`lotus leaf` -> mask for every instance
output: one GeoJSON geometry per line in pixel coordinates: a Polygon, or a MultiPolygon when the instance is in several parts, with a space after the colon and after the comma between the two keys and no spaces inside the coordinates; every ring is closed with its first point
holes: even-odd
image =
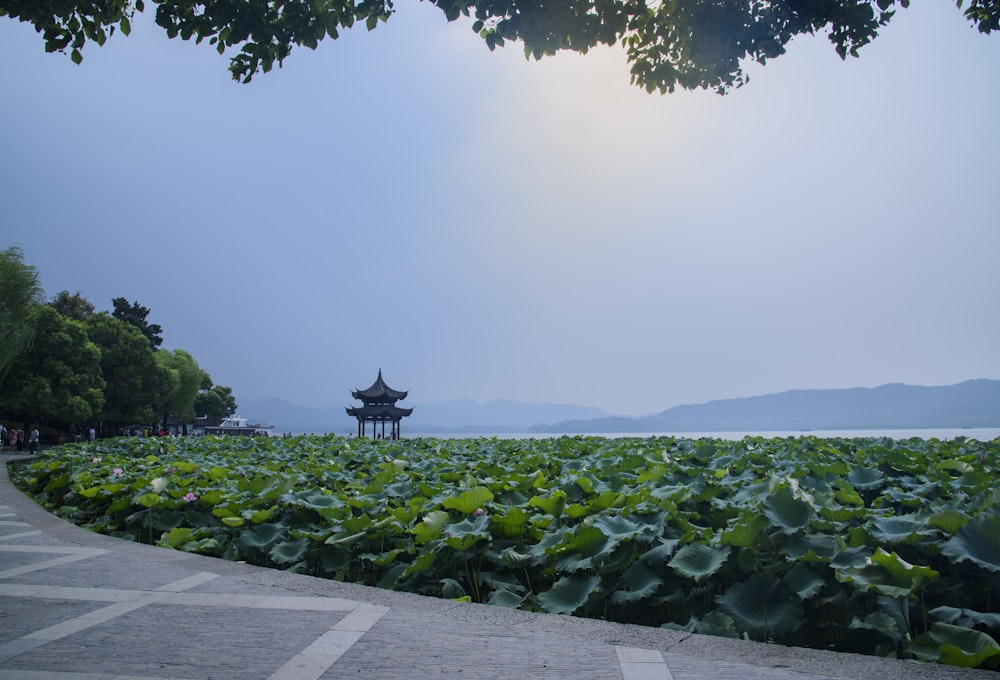
{"type": "Polygon", "coordinates": [[[928,632],[916,638],[907,649],[919,659],[926,661],[937,661],[956,666],[972,668],[981,667],[1000,667],[1000,644],[988,635],[979,631],[943,623],[935,622],[928,632]]]}
{"type": "Polygon", "coordinates": [[[838,571],[837,578],[843,582],[852,584],[863,590],[871,589],[893,598],[905,598],[919,591],[926,584],[937,579],[940,574],[929,567],[910,564],[894,553],[889,553],[879,547],[863,567],[856,567],[838,571]]]}
{"type": "Polygon", "coordinates": [[[180,547],[188,538],[193,532],[192,528],[177,527],[161,535],[160,539],[158,543],[159,545],[176,549],[180,547]]]}
{"type": "Polygon", "coordinates": [[[622,589],[612,592],[610,598],[612,603],[621,605],[638,602],[653,596],[663,581],[654,570],[641,561],[637,560],[623,573],[621,581],[622,589]]]}
{"type": "Polygon", "coordinates": [[[780,486],[763,501],[762,510],[769,520],[784,533],[791,534],[807,526],[814,516],[814,509],[808,502],[796,498],[791,486],[780,486]]]}
{"type": "Polygon", "coordinates": [[[956,562],[969,560],[994,573],[1000,572],[1000,517],[994,508],[991,514],[981,516],[963,525],[953,537],[943,544],[941,552],[956,562]]]}
{"type": "Polygon", "coordinates": [[[748,547],[753,544],[759,534],[768,524],[767,518],[753,510],[744,510],[740,515],[726,530],[721,533],[720,540],[725,544],[737,547],[748,547]]]}
{"type": "Polygon", "coordinates": [[[136,499],[139,504],[146,508],[150,508],[158,504],[161,499],[159,495],[154,493],[148,493],[140,496],[136,499]]]}
{"type": "Polygon", "coordinates": [[[532,497],[528,502],[529,506],[537,507],[550,515],[557,517],[562,515],[566,505],[567,494],[561,490],[556,490],[550,497],[536,496],[532,497]]]}
{"type": "Polygon", "coordinates": [[[697,581],[702,581],[717,572],[726,563],[732,551],[729,547],[715,548],[702,544],[688,544],[679,549],[668,564],[674,571],[697,581]]]}
{"type": "Polygon", "coordinates": [[[269,554],[274,563],[281,564],[295,563],[304,559],[306,553],[310,543],[308,539],[304,537],[300,537],[290,541],[285,541],[277,544],[270,550],[269,554]]]}
{"type": "Polygon", "coordinates": [[[512,538],[517,539],[523,537],[527,531],[530,514],[518,507],[513,507],[493,519],[493,524],[496,528],[497,534],[503,538],[512,538]]]}
{"type": "Polygon", "coordinates": [[[896,516],[892,517],[877,517],[872,520],[871,536],[875,541],[885,544],[911,544],[921,541],[932,534],[925,522],[920,519],[909,516],[896,516]]]}
{"type": "Polygon", "coordinates": [[[754,574],[747,582],[735,584],[723,594],[716,597],[719,606],[735,620],[738,630],[744,630],[755,640],[763,641],[772,636],[780,637],[796,630],[802,623],[804,616],[803,607],[791,589],[771,574],[754,574]]]}
{"type": "Polygon", "coordinates": [[[826,583],[826,578],[815,568],[804,562],[799,562],[784,576],[783,581],[788,586],[803,600],[807,600],[818,594],[826,583]]]}
{"type": "Polygon", "coordinates": [[[643,527],[638,523],[617,515],[609,515],[605,514],[594,519],[591,525],[615,543],[634,537],[642,531],[643,527]]]}
{"type": "Polygon", "coordinates": [[[267,552],[287,535],[287,527],[277,524],[262,524],[250,529],[243,531],[235,542],[237,547],[245,552],[250,553],[261,551],[267,552]]]}
{"type": "Polygon", "coordinates": [[[442,596],[446,599],[459,600],[467,597],[466,591],[460,583],[454,579],[450,578],[445,578],[440,580],[442,596]]]}
{"type": "Polygon", "coordinates": [[[711,611],[699,619],[692,619],[693,627],[693,632],[704,635],[711,635],[719,637],[736,638],[739,636],[734,619],[730,616],[720,611],[711,611]]]}
{"type": "Polygon", "coordinates": [[[494,589],[491,593],[485,604],[510,608],[518,608],[525,600],[527,596],[504,589],[494,589]]]}
{"type": "Polygon", "coordinates": [[[880,470],[873,468],[859,467],[852,470],[848,475],[848,479],[852,484],[854,488],[866,491],[874,490],[883,487],[885,476],[880,470]]]}
{"type": "Polygon", "coordinates": [[[491,537],[488,530],[489,520],[487,516],[483,515],[472,519],[465,519],[459,522],[448,524],[444,529],[445,541],[448,546],[456,550],[467,550],[480,541],[487,541],[491,537]]]}
{"type": "Polygon", "coordinates": [[[970,519],[967,515],[956,511],[950,508],[943,508],[930,517],[928,524],[938,528],[948,534],[953,535],[970,519]]]}
{"type": "Polygon", "coordinates": [[[953,607],[940,606],[928,612],[931,617],[940,622],[958,625],[969,628],[980,625],[993,629],[1000,629],[1000,613],[974,611],[970,609],[961,609],[953,607]]]}
{"type": "Polygon", "coordinates": [[[599,565],[601,556],[607,560],[614,545],[598,528],[591,526],[582,526],[562,544],[557,551],[556,568],[561,572],[573,572],[585,569],[596,569],[599,565]]]}
{"type": "Polygon", "coordinates": [[[648,550],[638,558],[650,566],[658,567],[669,562],[680,542],[678,539],[667,539],[662,537],[657,539],[658,545],[648,550]]]}
{"type": "Polygon", "coordinates": [[[596,592],[600,585],[600,577],[596,575],[587,575],[585,576],[566,576],[560,579],[548,590],[536,596],[536,600],[542,611],[550,613],[571,615],[584,605],[592,593],[596,592]]]}
{"type": "Polygon", "coordinates": [[[905,623],[902,627],[898,618],[882,611],[877,611],[867,616],[862,619],[858,618],[853,619],[849,625],[850,629],[873,631],[881,634],[892,640],[903,639],[906,635],[905,623]]]}

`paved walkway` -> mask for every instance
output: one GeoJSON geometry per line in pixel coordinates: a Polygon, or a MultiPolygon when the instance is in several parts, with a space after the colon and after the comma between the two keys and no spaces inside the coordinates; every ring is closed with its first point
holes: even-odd
{"type": "Polygon", "coordinates": [[[343,678],[493,680],[781,680],[971,678],[997,678],[997,674],[918,663],[791,648],[439,600],[281,572],[101,536],[73,526],[45,512],[9,484],[4,457],[0,458],[0,680],[310,680],[343,678]]]}

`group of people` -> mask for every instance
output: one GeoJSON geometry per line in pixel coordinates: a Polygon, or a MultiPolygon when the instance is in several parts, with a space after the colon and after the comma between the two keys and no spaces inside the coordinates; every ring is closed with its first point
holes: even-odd
{"type": "Polygon", "coordinates": [[[39,432],[37,426],[32,427],[30,434],[25,439],[25,432],[21,429],[12,429],[8,430],[3,424],[0,424],[0,446],[6,447],[7,451],[12,452],[23,453],[26,442],[30,453],[33,454],[38,450],[39,440],[39,432]]]}
{"type": "Polygon", "coordinates": [[[70,425],[70,434],[72,437],[74,442],[81,442],[85,436],[88,441],[94,441],[96,437],[96,431],[93,425],[88,428],[84,428],[82,432],[77,429],[75,425],[70,425]]]}

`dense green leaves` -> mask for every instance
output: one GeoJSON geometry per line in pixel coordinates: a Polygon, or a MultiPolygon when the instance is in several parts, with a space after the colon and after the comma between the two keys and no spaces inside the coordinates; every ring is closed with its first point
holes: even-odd
{"type": "Polygon", "coordinates": [[[367,440],[319,437],[279,439],[194,437],[118,439],[51,449],[11,474],[15,481],[58,514],[95,530],[178,549],[322,576],[455,599],[831,649],[911,655],[952,664],[989,666],[998,660],[996,641],[1000,633],[1000,522],[995,485],[1000,442],[812,438],[720,440],[561,438],[537,440],[367,440]]]}
{"type": "Polygon", "coordinates": [[[5,376],[11,365],[29,346],[35,334],[35,325],[33,321],[33,310],[41,303],[44,293],[40,283],[37,269],[23,262],[23,251],[17,246],[0,251],[0,385],[3,385],[5,376]]]}
{"type": "MultiPolygon", "coordinates": [[[[840,58],[857,55],[860,48],[871,42],[892,18],[898,6],[906,8],[910,0],[842,0],[823,2],[749,2],[738,0],[652,2],[648,0],[564,0],[544,4],[533,0],[431,0],[451,22],[464,17],[490,50],[516,40],[522,43],[525,56],[537,59],[565,49],[585,53],[597,45],[624,44],[634,82],[649,91],[704,88],[724,92],[747,82],[743,67],[748,62],[764,63],[785,53],[787,44],[798,35],[826,34],[840,58]]],[[[321,40],[338,38],[341,31],[361,22],[370,31],[389,19],[394,10],[391,0],[312,0],[308,2],[246,2],[242,0],[151,0],[156,7],[156,22],[169,36],[210,42],[220,54],[240,50],[229,58],[233,79],[249,82],[255,74],[280,66],[295,46],[315,49],[321,40]]],[[[143,0],[1,0],[0,14],[32,23],[44,37],[46,51],[70,51],[71,60],[79,64],[87,39],[102,45],[115,28],[128,35],[133,14],[144,10],[143,0]]],[[[1000,5],[994,0],[971,0],[963,13],[983,34],[1000,29],[1000,5]]]]}
{"type": "Polygon", "coordinates": [[[64,317],[51,306],[41,305],[33,310],[32,316],[35,338],[30,348],[19,355],[12,364],[8,375],[9,385],[0,396],[0,411],[23,422],[35,422],[40,415],[53,420],[65,422],[84,422],[97,416],[103,406],[105,384],[100,365],[101,349],[88,338],[86,323],[64,317]]]}

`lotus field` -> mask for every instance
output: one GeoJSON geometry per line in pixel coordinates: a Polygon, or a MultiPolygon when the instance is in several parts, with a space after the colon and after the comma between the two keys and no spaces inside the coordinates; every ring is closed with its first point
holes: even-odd
{"type": "Polygon", "coordinates": [[[53,448],[10,470],[14,483],[59,516],[97,532],[176,549],[347,581],[453,599],[809,647],[907,657],[969,667],[1000,668],[1000,488],[997,470],[1000,441],[785,438],[705,439],[568,437],[548,439],[373,440],[315,436],[283,439],[194,437],[113,439],[53,448]]]}

